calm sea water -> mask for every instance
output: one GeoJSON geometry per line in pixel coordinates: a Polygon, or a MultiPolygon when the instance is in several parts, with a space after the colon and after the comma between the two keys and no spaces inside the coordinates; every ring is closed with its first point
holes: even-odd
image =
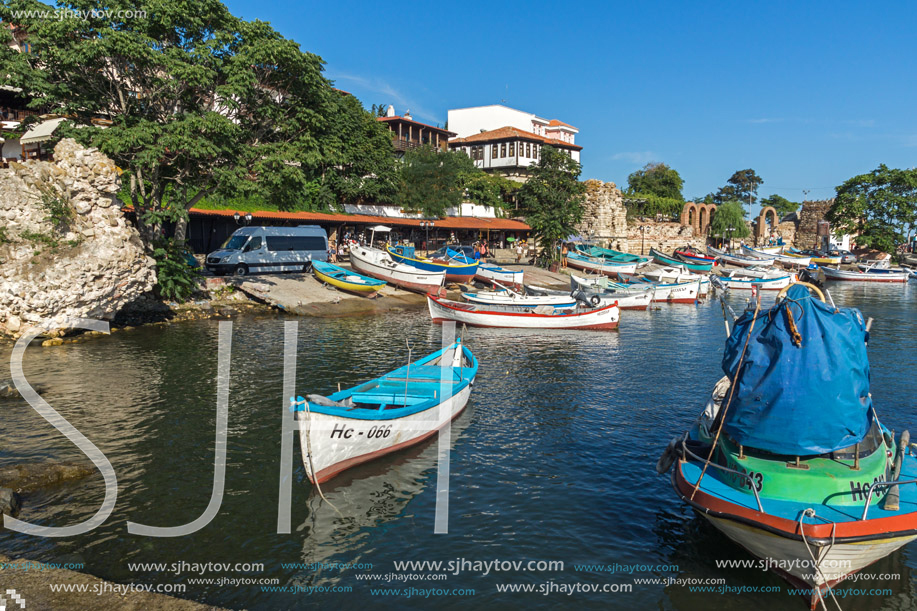
{"type": "MultiPolygon", "coordinates": [[[[292,534],[276,534],[281,431],[283,317],[245,317],[234,320],[226,491],[218,517],[200,532],[176,539],[128,535],[126,521],[171,527],[195,520],[208,504],[212,483],[215,424],[217,323],[209,321],[135,330],[80,344],[27,351],[24,370],[31,384],[45,386],[44,397],[105,453],[118,473],[117,508],[105,524],[89,534],[71,539],[43,539],[0,531],[0,552],[44,561],[85,563],[85,571],[116,582],[187,584],[186,598],[231,608],[280,609],[332,604],[335,608],[510,608],[568,605],[620,609],[804,609],[777,576],[757,570],[716,568],[717,559],[747,559],[751,557],[685,508],[653,466],[668,441],[691,425],[721,373],[719,363],[725,334],[720,304],[715,301],[695,306],[674,305],[647,312],[623,312],[620,332],[538,332],[468,329],[464,337],[482,364],[469,407],[453,426],[448,534],[433,535],[436,494],[436,440],[350,471],[323,487],[341,516],[320,500],[306,478],[295,442],[292,534]],[[399,560],[460,562],[562,560],[564,570],[463,571],[444,580],[384,581],[399,560]],[[728,587],[779,587],[783,592],[736,595],[691,592],[685,585],[634,584],[634,578],[724,579],[728,587]],[[263,571],[182,571],[129,568],[129,563],[264,563],[263,571]],[[199,578],[277,578],[280,585],[319,588],[311,594],[262,591],[262,585],[191,584],[199,578]],[[474,596],[374,596],[369,588],[474,589],[474,596]],[[557,592],[559,588],[602,586],[632,584],[632,592],[557,592]],[[531,593],[499,593],[501,584],[533,584],[531,593]],[[630,574],[577,565],[640,565],[630,574]],[[358,564],[363,568],[342,569],[333,563],[358,564]],[[295,569],[290,563],[325,563],[295,569]]],[[[421,309],[366,318],[299,319],[298,393],[326,393],[376,376],[407,361],[406,338],[413,343],[415,357],[437,349],[441,331],[421,309]]],[[[874,402],[888,427],[917,431],[914,391],[917,285],[902,286],[833,286],[832,293],[838,305],[853,305],[874,318],[870,351],[874,402]]],[[[81,461],[83,455],[21,400],[1,403],[0,465],[42,459],[81,461]]],[[[27,495],[21,519],[47,525],[70,525],[93,515],[104,497],[101,475],[27,495]]],[[[861,581],[849,588],[892,588],[892,595],[847,597],[843,609],[904,609],[917,607],[917,549],[912,544],[867,571],[900,575],[894,580],[861,581]]],[[[738,309],[744,300],[738,294],[728,298],[738,309]]]]}

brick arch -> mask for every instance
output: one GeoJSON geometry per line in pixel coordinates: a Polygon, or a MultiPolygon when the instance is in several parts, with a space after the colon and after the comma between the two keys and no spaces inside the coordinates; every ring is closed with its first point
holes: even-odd
{"type": "Polygon", "coordinates": [[[698,206],[693,202],[687,202],[683,208],[680,219],[680,224],[683,226],[691,226],[697,229],[698,221],[698,206]]]}
{"type": "Polygon", "coordinates": [[[767,222],[769,216],[771,220],[771,228],[776,229],[779,223],[779,218],[775,209],[769,206],[765,206],[761,210],[756,223],[756,229],[755,233],[756,241],[760,241],[766,239],[767,235],[767,222]]]}

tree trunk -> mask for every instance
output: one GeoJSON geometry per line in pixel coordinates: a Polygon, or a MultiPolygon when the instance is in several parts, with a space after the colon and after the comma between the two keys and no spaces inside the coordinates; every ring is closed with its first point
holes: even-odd
{"type": "Polygon", "coordinates": [[[188,223],[188,216],[182,215],[176,222],[174,233],[174,241],[176,245],[183,246],[186,240],[188,223]]]}

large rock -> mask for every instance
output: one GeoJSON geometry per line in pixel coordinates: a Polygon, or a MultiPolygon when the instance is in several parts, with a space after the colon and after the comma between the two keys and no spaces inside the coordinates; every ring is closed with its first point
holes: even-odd
{"type": "MultiPolygon", "coordinates": [[[[0,488],[0,515],[8,515],[13,517],[17,516],[21,508],[21,497],[15,492],[8,488],[0,488]]],[[[2,526],[2,522],[0,522],[0,526],[2,526]]]]}
{"type": "Polygon", "coordinates": [[[54,162],[29,161],[11,164],[10,170],[0,170],[0,241],[0,335],[18,337],[35,325],[45,323],[57,334],[67,331],[66,319],[74,317],[111,319],[120,308],[152,289],[155,282],[155,262],[144,253],[137,230],[124,218],[114,200],[121,181],[114,163],[95,149],[85,149],[71,139],[64,139],[54,148],[54,162]],[[69,222],[54,222],[42,202],[50,199],[59,202],[71,210],[69,222]],[[48,245],[49,239],[58,242],[56,247],[48,245]]]}
{"type": "Polygon", "coordinates": [[[48,462],[30,463],[0,467],[0,486],[6,487],[27,492],[48,486],[57,485],[66,482],[84,478],[94,473],[93,468],[84,464],[48,462]]]}

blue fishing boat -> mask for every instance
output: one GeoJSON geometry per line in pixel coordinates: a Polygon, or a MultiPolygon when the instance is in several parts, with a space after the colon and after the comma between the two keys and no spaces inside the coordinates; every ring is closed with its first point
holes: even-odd
{"type": "Polygon", "coordinates": [[[666,266],[682,266],[689,270],[696,272],[709,272],[713,266],[715,262],[699,262],[681,259],[675,256],[670,256],[651,247],[650,254],[657,263],[666,266]]]}
{"type": "Polygon", "coordinates": [[[627,253],[588,244],[578,243],[574,247],[577,252],[587,257],[600,258],[610,262],[621,264],[635,264],[640,267],[649,263],[651,258],[627,253]]]}
{"type": "Polygon", "coordinates": [[[414,247],[406,246],[388,246],[387,251],[391,258],[398,262],[405,263],[421,270],[435,272],[445,272],[446,281],[462,283],[469,282],[477,273],[479,262],[470,259],[460,251],[449,249],[440,257],[435,252],[433,257],[429,258],[421,257],[416,254],[414,247]]]}
{"type": "Polygon", "coordinates": [[[291,400],[291,406],[300,424],[300,437],[303,459],[307,475],[313,483],[322,483],[351,467],[419,443],[428,438],[461,413],[467,404],[478,369],[478,361],[471,351],[459,340],[449,346],[413,363],[408,359],[408,363],[378,378],[327,396],[312,394],[291,400]]]}
{"type": "Polygon", "coordinates": [[[674,438],[656,465],[660,474],[674,467],[671,481],[679,497],[724,534],[757,557],[806,595],[812,610],[842,580],[917,538],[917,465],[907,430],[896,440],[893,432],[881,423],[873,405],[866,347],[869,328],[858,309],[830,306],[816,287],[799,283],[782,290],[770,311],[748,310],[734,322],[721,363],[725,376],[719,381],[698,420],[684,436],[674,438]]]}

